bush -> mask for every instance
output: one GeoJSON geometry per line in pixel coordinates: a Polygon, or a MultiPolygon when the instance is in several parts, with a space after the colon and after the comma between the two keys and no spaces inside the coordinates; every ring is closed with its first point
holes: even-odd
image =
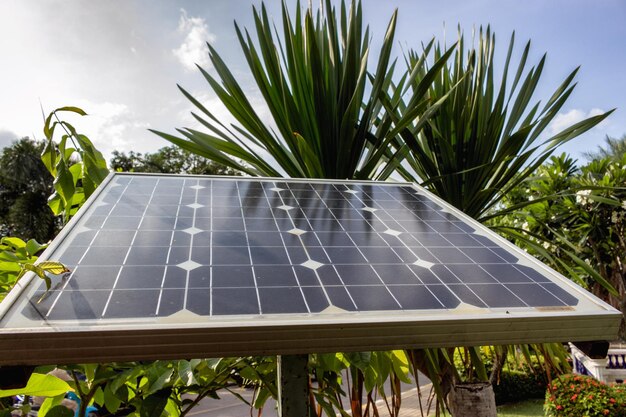
{"type": "Polygon", "coordinates": [[[547,378],[544,371],[527,369],[526,371],[522,370],[511,370],[505,369],[501,371],[499,382],[493,385],[497,405],[518,402],[530,399],[540,399],[544,398],[547,387],[547,378]]]}
{"type": "Polygon", "coordinates": [[[555,379],[546,393],[546,401],[544,407],[545,415],[549,417],[594,417],[599,416],[626,417],[626,386],[610,386],[596,380],[592,377],[568,374],[555,379]]]}

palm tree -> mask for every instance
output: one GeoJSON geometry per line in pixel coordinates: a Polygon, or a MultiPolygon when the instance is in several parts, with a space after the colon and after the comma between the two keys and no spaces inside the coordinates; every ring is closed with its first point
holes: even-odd
{"type": "MultiPolygon", "coordinates": [[[[416,129],[413,121],[405,116],[411,112],[411,103],[390,99],[384,119],[391,119],[400,133],[394,146],[399,147],[405,145],[409,150],[402,166],[398,166],[398,171],[405,179],[418,182],[471,217],[497,228],[497,217],[521,208],[523,204],[503,209],[501,201],[507,194],[530,176],[560,146],[592,128],[606,118],[612,111],[583,120],[551,136],[544,135],[545,129],[557,115],[575,87],[573,83],[578,68],[571,72],[543,105],[539,102],[533,103],[534,95],[544,67],[545,55],[532,68],[526,69],[530,40],[526,45],[516,67],[511,67],[515,36],[511,36],[501,78],[497,81],[494,67],[495,37],[488,26],[485,31],[480,29],[475,46],[466,47],[463,36],[460,32],[453,60],[424,93],[423,99],[435,102],[442,97],[449,96],[424,126],[416,129]],[[509,81],[509,69],[515,76],[509,81]]],[[[451,352],[437,352],[432,354],[448,372],[440,372],[443,396],[462,378],[446,358],[451,356],[451,352]]],[[[411,72],[423,61],[425,53],[408,52],[407,61],[411,72]]],[[[476,351],[472,357],[478,379],[488,379],[479,356],[476,351]]],[[[468,408],[453,402],[467,400],[453,395],[451,406],[454,416],[464,416],[468,408]]],[[[441,56],[444,47],[438,43],[434,49],[434,60],[441,56]]],[[[414,88],[410,83],[397,85],[398,90],[414,88]]],[[[491,385],[487,384],[487,396],[493,396],[491,385]]],[[[492,415],[484,407],[479,415],[492,415]]],[[[539,348],[546,352],[554,348],[544,346],[539,348]]],[[[501,347],[499,358],[506,358],[501,347]]],[[[498,229],[513,234],[511,229],[498,229]]],[[[438,376],[431,373],[431,378],[436,380],[438,376]]],[[[421,81],[418,76],[412,83],[421,81]]]]}
{"type": "MultiPolygon", "coordinates": [[[[218,79],[199,67],[213,91],[238,123],[227,127],[181,86],[181,91],[198,109],[193,115],[209,132],[202,132],[190,128],[178,129],[179,137],[156,131],[154,133],[187,150],[251,175],[321,178],[336,178],[385,179],[391,172],[380,172],[381,162],[392,158],[388,136],[390,124],[377,124],[382,105],[379,96],[391,86],[395,63],[390,61],[396,22],[396,12],[391,17],[375,68],[369,71],[370,39],[369,28],[363,27],[361,4],[353,1],[348,11],[342,1],[340,13],[326,0],[324,9],[315,16],[310,8],[302,15],[298,2],[294,19],[283,3],[283,37],[273,36],[274,28],[262,3],[260,12],[254,9],[258,47],[249,32],[236,26],[236,31],[250,70],[271,114],[273,124],[262,119],[231,72],[213,47],[209,45],[210,57],[218,79]]],[[[446,61],[444,56],[429,72],[430,77],[438,71],[446,61]]],[[[419,103],[415,110],[418,115],[425,111],[430,103],[419,103]]],[[[428,81],[419,84],[421,88],[427,88],[428,81]]]]}
{"type": "Polygon", "coordinates": [[[614,138],[607,135],[605,138],[605,147],[600,147],[596,151],[586,152],[582,154],[589,160],[595,160],[599,159],[608,158],[618,161],[621,161],[626,153],[626,133],[620,138],[614,138]]]}

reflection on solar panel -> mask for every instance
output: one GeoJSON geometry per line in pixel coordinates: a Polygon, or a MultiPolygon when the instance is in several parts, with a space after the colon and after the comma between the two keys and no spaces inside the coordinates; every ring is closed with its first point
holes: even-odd
{"type": "MultiPolygon", "coordinates": [[[[167,335],[180,328],[202,328],[205,335],[216,334],[214,329],[251,327],[271,336],[273,328],[310,330],[312,325],[335,329],[332,338],[351,338],[350,326],[411,322],[410,338],[358,345],[368,349],[405,345],[418,346],[461,343],[495,343],[512,330],[522,330],[521,334],[508,336],[533,340],[555,340],[554,328],[562,329],[563,316],[573,326],[567,340],[608,337],[616,331],[619,314],[418,187],[409,184],[314,181],[116,174],[105,184],[46,257],[64,262],[73,272],[57,280],[48,294],[38,280],[29,285],[2,320],[4,329],[79,334],[78,329],[119,332],[130,331],[167,335]],[[488,323],[498,317],[491,331],[504,334],[468,335],[468,328],[457,330],[439,343],[413,333],[441,319],[450,324],[488,323]],[[549,318],[558,320],[551,324],[540,323],[549,318]]],[[[258,353],[300,352],[279,339],[273,344],[250,347],[258,353]]],[[[349,348],[345,343],[335,341],[316,346],[319,351],[349,348]]],[[[232,352],[205,347],[201,354],[236,354],[237,346],[232,352]]],[[[174,349],[156,349],[153,356],[161,352],[177,356],[174,349]]]]}

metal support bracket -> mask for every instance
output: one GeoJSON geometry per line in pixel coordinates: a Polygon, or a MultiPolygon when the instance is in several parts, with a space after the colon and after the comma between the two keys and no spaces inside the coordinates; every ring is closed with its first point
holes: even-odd
{"type": "Polygon", "coordinates": [[[309,402],[308,387],[309,383],[308,364],[308,354],[301,355],[286,355],[277,357],[277,372],[279,400],[278,405],[279,417],[305,417],[309,415],[309,402]]]}

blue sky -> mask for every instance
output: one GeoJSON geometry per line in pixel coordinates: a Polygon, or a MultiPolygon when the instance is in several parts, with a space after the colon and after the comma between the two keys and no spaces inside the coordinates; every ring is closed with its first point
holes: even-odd
{"type": "MultiPolygon", "coordinates": [[[[168,144],[145,130],[151,128],[172,132],[177,127],[194,125],[189,113],[191,107],[176,89],[177,82],[191,91],[225,120],[229,119],[194,66],[195,61],[209,69],[204,42],[211,41],[249,92],[252,101],[262,107],[262,101],[255,91],[239,50],[233,24],[236,19],[242,26],[251,27],[253,2],[246,0],[179,1],[151,0],[115,2],[3,0],[0,4],[0,49],[4,57],[0,72],[0,147],[21,136],[41,137],[42,118],[39,103],[47,110],[64,105],[82,106],[91,116],[72,120],[78,129],[88,135],[107,156],[114,150],[153,151],[168,144]]],[[[584,1],[580,0],[520,1],[499,0],[385,1],[363,0],[364,18],[372,30],[374,51],[378,49],[393,9],[399,8],[396,53],[401,54],[401,48],[416,48],[433,37],[455,40],[458,23],[469,38],[473,29],[490,23],[497,36],[497,54],[504,55],[511,32],[516,31],[518,52],[528,39],[532,39],[531,62],[535,64],[544,52],[549,53],[546,66],[536,99],[546,100],[567,74],[579,65],[578,86],[551,129],[562,128],[586,116],[617,107],[617,111],[598,127],[562,149],[576,156],[601,144],[605,135],[620,136],[626,133],[626,78],[626,2],[619,0],[584,1]]],[[[268,2],[271,15],[279,21],[280,2],[268,2]]],[[[292,9],[296,2],[287,1],[292,9]]]]}

